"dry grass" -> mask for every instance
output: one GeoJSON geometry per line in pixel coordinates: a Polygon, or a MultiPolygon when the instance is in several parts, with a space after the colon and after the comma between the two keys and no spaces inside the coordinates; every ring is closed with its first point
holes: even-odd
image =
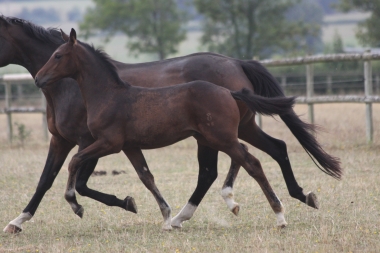
{"type": "MultiPolygon", "coordinates": [[[[306,191],[313,190],[321,202],[321,210],[314,210],[289,197],[278,165],[267,155],[250,147],[250,152],[259,158],[269,180],[286,207],[287,228],[279,230],[275,227],[275,217],[257,184],[242,169],[236,182],[235,197],[242,207],[238,218],[229,212],[219,193],[229,165],[229,160],[224,154],[220,155],[219,176],[200,206],[191,221],[185,223],[183,229],[169,232],[161,231],[162,216],[152,196],[143,186],[127,159],[120,154],[104,158],[99,162],[97,169],[105,170],[110,174],[113,169],[126,170],[127,174],[116,176],[91,177],[89,185],[95,189],[114,194],[120,198],[130,195],[135,198],[140,212],[135,215],[116,208],[107,207],[87,198],[79,197],[79,202],[85,207],[85,214],[82,220],[75,216],[63,197],[67,173],[67,160],[52,188],[45,196],[32,222],[25,223],[23,232],[18,235],[0,234],[0,252],[380,252],[380,191],[378,170],[380,163],[380,106],[374,106],[375,142],[370,146],[365,145],[365,122],[363,105],[341,104],[337,105],[320,105],[315,107],[316,121],[328,131],[317,136],[328,152],[341,158],[346,173],[342,181],[336,181],[319,171],[281,121],[276,121],[270,118],[264,118],[264,130],[271,135],[284,140],[288,143],[289,154],[297,180],[306,191]]],[[[23,150],[16,146],[10,147],[5,143],[5,117],[0,115],[1,140],[4,140],[0,146],[0,215],[3,227],[20,213],[29,201],[36,186],[47,155],[47,145],[38,141],[41,121],[39,115],[17,115],[17,119],[33,130],[33,137],[23,150]]],[[[144,152],[159,188],[170,204],[175,215],[187,201],[196,185],[197,175],[196,146],[194,141],[190,139],[167,148],[144,152]]],[[[306,106],[297,106],[296,111],[301,114],[306,112],[306,106]]]]}

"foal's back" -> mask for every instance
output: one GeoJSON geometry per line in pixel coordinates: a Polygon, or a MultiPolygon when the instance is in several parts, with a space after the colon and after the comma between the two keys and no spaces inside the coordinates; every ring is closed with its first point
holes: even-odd
{"type": "MultiPolygon", "coordinates": [[[[125,90],[125,94],[118,93],[118,110],[123,106],[124,122],[123,127],[124,131],[125,145],[132,146],[138,146],[141,148],[156,148],[169,145],[191,136],[199,136],[212,131],[227,132],[232,133],[224,129],[228,128],[237,136],[237,126],[240,119],[239,109],[236,102],[232,97],[229,90],[204,81],[195,81],[187,83],[163,88],[154,88],[150,89],[132,86],[125,90]]],[[[104,119],[104,115],[99,115],[99,117],[104,119]]]]}

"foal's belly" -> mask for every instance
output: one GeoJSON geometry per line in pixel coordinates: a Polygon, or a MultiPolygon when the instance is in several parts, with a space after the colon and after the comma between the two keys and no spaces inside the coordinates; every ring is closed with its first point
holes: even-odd
{"type": "Polygon", "coordinates": [[[191,130],[185,130],[180,132],[173,132],[168,131],[164,132],[159,131],[148,134],[138,133],[128,134],[125,142],[123,147],[138,147],[142,149],[154,149],[163,147],[168,146],[187,138],[195,135],[195,131],[191,130]]]}

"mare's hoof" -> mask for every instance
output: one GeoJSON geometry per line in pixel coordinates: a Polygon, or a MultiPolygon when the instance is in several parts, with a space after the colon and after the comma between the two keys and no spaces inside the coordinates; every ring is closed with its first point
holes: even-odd
{"type": "Polygon", "coordinates": [[[164,224],[162,227],[163,230],[166,231],[171,231],[172,230],[172,226],[169,224],[164,224]]]}
{"type": "Polygon", "coordinates": [[[240,209],[239,205],[235,206],[231,211],[232,211],[234,215],[238,216],[240,209]]]}
{"type": "Polygon", "coordinates": [[[77,215],[81,218],[83,218],[84,210],[84,208],[83,207],[79,205],[79,209],[76,211],[74,211],[76,215],[77,215]]]}
{"type": "Polygon", "coordinates": [[[12,224],[8,224],[3,230],[3,232],[9,233],[12,234],[16,234],[21,232],[22,230],[23,229],[12,224]]]}
{"type": "Polygon", "coordinates": [[[313,192],[309,192],[306,196],[306,203],[307,205],[316,209],[319,209],[319,204],[318,200],[316,196],[313,192]]]}
{"type": "Polygon", "coordinates": [[[125,210],[135,213],[137,213],[137,206],[135,202],[133,197],[127,196],[124,200],[125,210]]]}

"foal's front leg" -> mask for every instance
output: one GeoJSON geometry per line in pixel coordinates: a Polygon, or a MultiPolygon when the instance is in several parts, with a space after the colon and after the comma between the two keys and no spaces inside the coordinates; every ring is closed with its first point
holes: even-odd
{"type": "Polygon", "coordinates": [[[155,184],[153,176],[149,170],[148,166],[142,152],[140,148],[126,148],[122,150],[126,155],[132,164],[136,171],[140,179],[146,187],[148,189],[149,189],[155,198],[159,206],[164,219],[164,223],[162,227],[165,230],[172,230],[171,221],[171,208],[168,204],[163,197],[155,184]]]}
{"type": "Polygon", "coordinates": [[[72,158],[68,169],[69,175],[65,194],[65,198],[68,202],[72,208],[75,214],[82,218],[83,216],[84,210],[82,206],[78,204],[75,193],[75,189],[77,174],[78,170],[88,161],[92,159],[97,159],[104,156],[115,153],[121,151],[116,148],[116,145],[109,145],[108,141],[101,140],[97,140],[92,144],[79,152],[72,158]]]}

